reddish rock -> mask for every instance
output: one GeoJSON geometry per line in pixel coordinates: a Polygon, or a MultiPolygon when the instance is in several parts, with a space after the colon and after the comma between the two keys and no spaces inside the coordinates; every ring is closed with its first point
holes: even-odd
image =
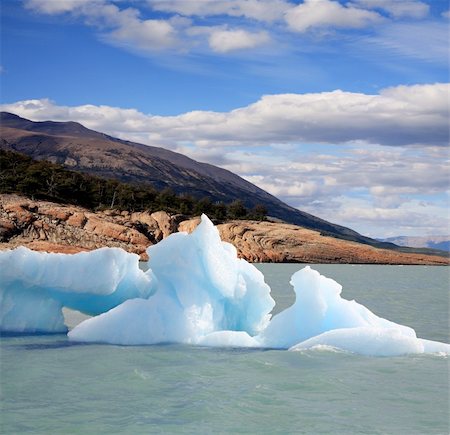
{"type": "Polygon", "coordinates": [[[107,238],[114,239],[129,243],[140,245],[149,245],[149,240],[144,235],[133,229],[128,228],[122,225],[103,220],[90,213],[88,216],[88,220],[84,227],[84,230],[107,238]]]}
{"type": "Polygon", "coordinates": [[[71,212],[67,206],[58,206],[54,207],[44,207],[43,209],[39,208],[39,212],[48,216],[51,218],[56,219],[62,221],[67,221],[67,219],[71,216],[71,212]]]}
{"type": "Polygon", "coordinates": [[[8,216],[22,223],[27,224],[33,220],[33,214],[28,210],[29,204],[28,202],[24,203],[22,202],[18,204],[8,204],[5,206],[5,210],[8,214],[8,216]]]}
{"type": "Polygon", "coordinates": [[[3,228],[4,230],[11,231],[15,229],[16,228],[13,222],[9,220],[4,218],[0,218],[0,228],[3,228]]]}
{"type": "MultiPolygon", "coordinates": [[[[444,257],[419,254],[402,253],[394,251],[381,249],[362,244],[324,236],[318,232],[293,225],[281,223],[246,221],[239,220],[217,225],[222,240],[230,243],[235,246],[240,257],[252,262],[288,262],[311,263],[398,264],[424,264],[449,265],[449,259],[444,257]]],[[[199,217],[180,223],[178,230],[192,232],[200,221],[199,217]]]]}
{"type": "Polygon", "coordinates": [[[161,230],[163,237],[164,238],[173,233],[177,231],[177,226],[175,222],[166,212],[162,211],[157,211],[159,212],[152,213],[151,216],[157,223],[160,230],[161,230]]]}
{"type": "MultiPolygon", "coordinates": [[[[41,201],[34,201],[20,196],[2,194],[0,198],[0,242],[0,249],[7,249],[23,245],[38,250],[70,253],[99,248],[104,246],[117,247],[139,254],[142,259],[147,259],[146,248],[177,230],[191,232],[201,220],[196,218],[180,222],[182,215],[171,216],[162,211],[151,214],[147,212],[129,213],[122,213],[116,210],[110,210],[94,213],[80,207],[41,201]]],[[[400,253],[395,251],[378,249],[370,246],[324,236],[317,232],[296,226],[282,223],[247,221],[232,221],[218,225],[221,238],[235,246],[239,256],[253,262],[345,263],[414,264],[424,264],[449,265],[449,258],[419,254],[400,253]]]]}
{"type": "Polygon", "coordinates": [[[178,231],[182,232],[186,232],[191,233],[197,226],[200,222],[200,218],[198,217],[191,219],[181,222],[178,227],[178,231]]]}
{"type": "Polygon", "coordinates": [[[66,224],[80,228],[84,226],[87,221],[87,219],[84,213],[82,212],[75,212],[67,219],[66,224]]]}

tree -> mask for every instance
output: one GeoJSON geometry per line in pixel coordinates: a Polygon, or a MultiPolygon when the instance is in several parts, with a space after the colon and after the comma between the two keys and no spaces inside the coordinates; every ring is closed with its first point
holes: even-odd
{"type": "Polygon", "coordinates": [[[192,196],[187,194],[182,194],[179,199],[180,203],[180,205],[179,210],[181,214],[190,215],[192,214],[193,210],[193,208],[194,200],[192,196]]]}
{"type": "Polygon", "coordinates": [[[260,204],[256,204],[251,210],[248,216],[249,218],[253,220],[257,220],[261,221],[266,219],[267,213],[267,209],[264,205],[260,204]]]}
{"type": "Polygon", "coordinates": [[[176,197],[175,194],[172,189],[167,187],[168,188],[165,188],[157,195],[156,200],[157,205],[161,208],[167,211],[169,211],[175,208],[176,208],[177,202],[178,202],[176,197]]]}
{"type": "Polygon", "coordinates": [[[227,209],[226,205],[222,202],[221,201],[215,203],[213,208],[212,217],[216,218],[217,219],[222,220],[226,219],[227,215],[227,209]]]}
{"type": "Polygon", "coordinates": [[[211,201],[208,197],[204,197],[195,203],[193,211],[195,215],[198,215],[203,214],[210,215],[213,209],[213,205],[211,201]]]}
{"type": "Polygon", "coordinates": [[[227,206],[227,216],[231,219],[240,219],[244,218],[247,214],[247,210],[241,200],[236,200],[227,206]]]}

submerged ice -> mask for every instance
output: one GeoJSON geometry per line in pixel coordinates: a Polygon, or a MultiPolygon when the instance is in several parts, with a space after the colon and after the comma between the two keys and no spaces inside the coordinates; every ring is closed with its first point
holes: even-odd
{"type": "Polygon", "coordinates": [[[270,313],[275,304],[262,274],[255,267],[238,257],[233,246],[220,240],[218,231],[205,215],[192,234],[176,233],[148,249],[149,259],[146,273],[140,269],[137,256],[118,249],[105,249],[72,255],[35,253],[24,248],[0,252],[0,326],[3,331],[34,332],[38,331],[61,332],[66,330],[61,312],[63,305],[95,316],[84,321],[68,333],[70,340],[84,342],[99,342],[129,345],[165,343],[185,343],[208,346],[277,348],[298,351],[317,348],[331,347],[366,355],[397,355],[428,352],[450,352],[450,345],[417,338],[412,328],[394,323],[377,316],[364,306],[341,298],[342,286],[307,266],[290,278],[296,297],[295,303],[271,319],[270,313]]]}

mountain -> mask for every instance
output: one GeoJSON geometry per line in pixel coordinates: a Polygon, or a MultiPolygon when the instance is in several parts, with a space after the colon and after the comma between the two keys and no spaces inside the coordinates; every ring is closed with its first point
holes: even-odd
{"type": "Polygon", "coordinates": [[[400,246],[404,246],[416,248],[427,248],[436,249],[444,251],[450,251],[450,236],[425,236],[421,237],[417,236],[399,236],[395,237],[392,237],[380,240],[382,241],[395,244],[400,246]]]}
{"type": "Polygon", "coordinates": [[[126,182],[152,184],[156,189],[170,188],[177,193],[188,193],[198,198],[205,197],[226,203],[240,198],[248,208],[260,204],[265,205],[268,215],[288,223],[319,231],[323,234],[335,237],[390,249],[398,249],[395,245],[366,237],[348,228],[334,224],[294,208],[233,173],[224,169],[208,164],[198,162],[183,155],[163,148],[144,145],[115,138],[89,129],[76,122],[34,122],[6,112],[0,112],[0,148],[20,152],[33,158],[61,164],[71,169],[107,178],[114,178],[126,182]]]}

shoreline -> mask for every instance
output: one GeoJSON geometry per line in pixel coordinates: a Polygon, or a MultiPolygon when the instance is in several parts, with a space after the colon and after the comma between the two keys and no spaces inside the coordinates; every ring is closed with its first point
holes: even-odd
{"type": "MultiPolygon", "coordinates": [[[[11,249],[22,245],[33,250],[71,254],[106,247],[118,247],[130,252],[138,254],[143,261],[147,260],[146,249],[174,233],[184,231],[191,233],[199,223],[199,217],[191,218],[180,215],[170,215],[164,211],[150,212],[134,212],[114,210],[92,211],[77,206],[30,199],[22,196],[11,194],[1,194],[0,199],[0,250],[11,249]]],[[[339,264],[427,265],[450,265],[449,257],[419,253],[408,253],[385,249],[323,235],[316,231],[290,224],[265,221],[233,220],[217,225],[222,240],[230,243],[236,248],[238,256],[252,263],[339,264]]]]}

